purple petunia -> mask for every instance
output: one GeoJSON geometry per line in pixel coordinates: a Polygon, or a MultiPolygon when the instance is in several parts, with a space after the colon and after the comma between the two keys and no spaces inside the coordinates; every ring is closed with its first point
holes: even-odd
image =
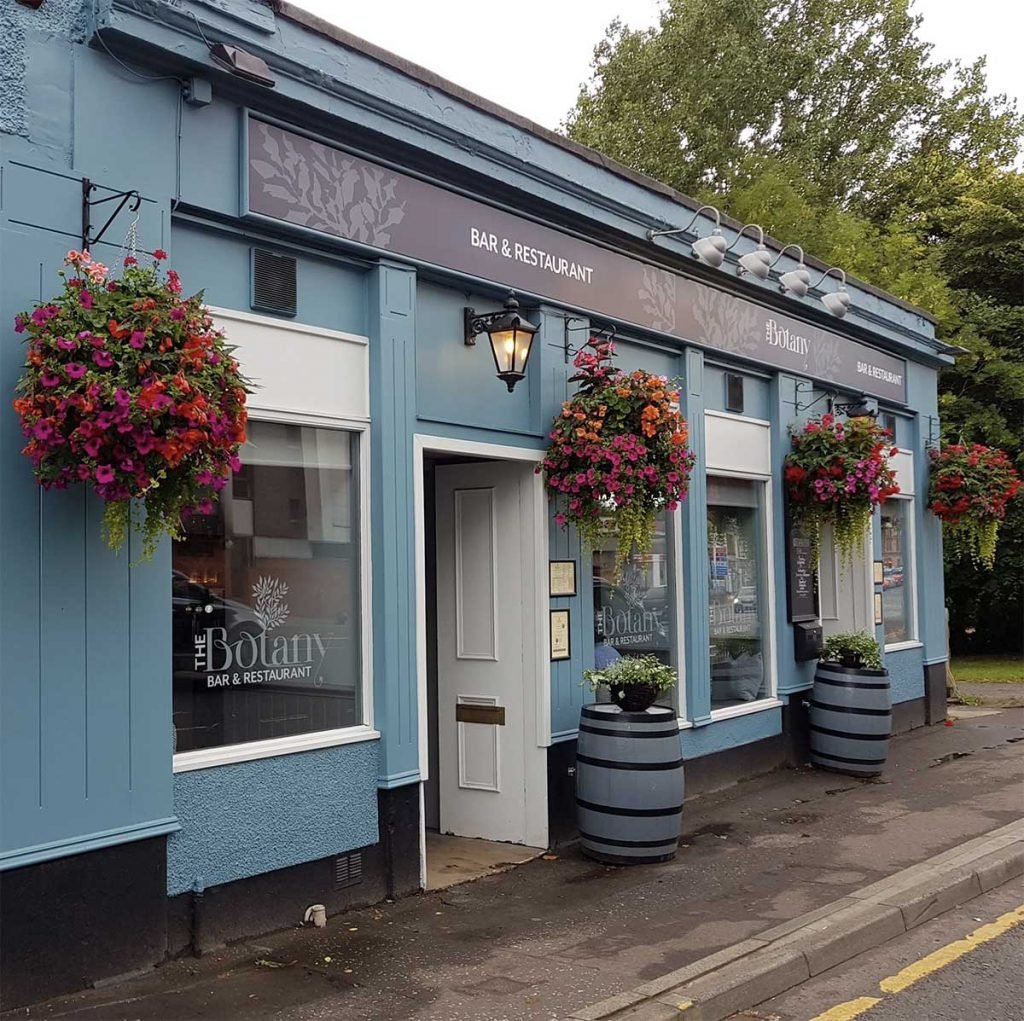
{"type": "Polygon", "coordinates": [[[114,365],[114,360],[110,353],[104,350],[96,350],[93,355],[93,360],[96,365],[101,368],[109,368],[114,365]]]}
{"type": "Polygon", "coordinates": [[[65,365],[65,370],[69,378],[74,379],[81,379],[87,373],[87,368],[83,363],[72,362],[65,365]]]}
{"type": "Polygon", "coordinates": [[[96,481],[101,484],[106,484],[112,482],[115,477],[114,469],[109,465],[101,465],[96,468],[95,475],[96,481]]]}

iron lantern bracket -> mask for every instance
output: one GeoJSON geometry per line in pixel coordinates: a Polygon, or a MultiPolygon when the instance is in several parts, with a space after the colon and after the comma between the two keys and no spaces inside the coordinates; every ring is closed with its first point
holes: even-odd
{"type": "Polygon", "coordinates": [[[137,212],[141,205],[142,197],[138,190],[122,191],[96,200],[91,197],[97,186],[87,177],[82,179],[82,231],[81,238],[83,251],[89,251],[92,246],[99,243],[119,213],[128,205],[129,211],[137,212]],[[114,210],[96,234],[92,234],[92,211],[95,206],[115,201],[119,202],[114,210]]]}

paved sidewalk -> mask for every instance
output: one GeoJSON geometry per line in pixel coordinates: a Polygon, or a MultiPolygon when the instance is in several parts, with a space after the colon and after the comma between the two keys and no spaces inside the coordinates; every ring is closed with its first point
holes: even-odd
{"type": "Polygon", "coordinates": [[[134,982],[52,1002],[9,1017],[160,1021],[179,1018],[377,1021],[550,1021],[664,975],[841,898],[1020,818],[1024,768],[1024,710],[1015,709],[915,732],[894,741],[891,765],[879,783],[805,770],[778,772],[689,803],[684,814],[684,845],[676,861],[659,867],[608,868],[587,861],[571,850],[552,861],[538,860],[505,875],[331,919],[327,930],[296,930],[236,945],[200,959],[177,960],[134,982]]]}

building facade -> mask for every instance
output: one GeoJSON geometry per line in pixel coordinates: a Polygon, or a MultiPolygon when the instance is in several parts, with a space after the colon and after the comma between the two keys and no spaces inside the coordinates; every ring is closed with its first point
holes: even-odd
{"type": "MultiPolygon", "coordinates": [[[[109,552],[100,536],[101,503],[83,489],[39,491],[10,404],[0,416],[0,992],[7,1008],[142,968],[172,954],[295,923],[314,901],[334,910],[420,889],[429,830],[544,847],[573,838],[573,767],[583,671],[606,653],[652,652],[679,669],[678,713],[691,792],[802,758],[813,660],[798,659],[797,629],[810,618],[830,631],[872,628],[885,647],[899,730],[943,718],[946,660],[940,526],[925,508],[927,446],[938,438],[936,375],[949,358],[925,313],[851,280],[849,314],[837,319],[820,302],[833,277],[803,298],[779,291],[778,274],[798,269],[797,255],[774,244],[769,279],[736,272],[756,241],[723,220],[729,254],[720,268],[693,259],[685,236],[649,239],[694,217],[692,201],[284,4],[224,0],[47,0],[39,7],[4,5],[0,105],[0,394],[10,400],[25,357],[13,316],[56,290],[65,251],[82,247],[83,199],[139,192],[138,216],[122,209],[92,253],[115,267],[134,218],[140,255],[163,247],[189,293],[201,289],[254,385],[249,442],[218,511],[144,564],[109,552]],[[615,337],[618,364],[677,377],[698,463],[686,504],[660,520],[653,550],[615,576],[613,550],[588,551],[555,521],[536,470],[552,419],[571,392],[572,356],[592,333],[615,337]],[[814,605],[801,607],[780,477],[791,429],[829,406],[868,395],[894,432],[901,494],[876,516],[863,556],[845,570],[825,544],[814,605]],[[465,309],[497,311],[511,289],[538,330],[524,380],[510,393],[496,377],[486,342],[466,344],[465,309]],[[60,912],[58,931],[41,917],[43,903],[60,912]]],[[[118,203],[91,207],[93,235],[118,203]]]]}

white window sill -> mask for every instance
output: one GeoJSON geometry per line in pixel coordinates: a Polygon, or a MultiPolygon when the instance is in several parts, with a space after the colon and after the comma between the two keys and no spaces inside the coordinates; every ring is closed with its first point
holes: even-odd
{"type": "Polygon", "coordinates": [[[923,643],[916,640],[910,640],[902,642],[884,646],[884,653],[896,652],[913,649],[923,648],[923,643]]]}
{"type": "Polygon", "coordinates": [[[339,730],[326,731],[179,753],[173,756],[173,770],[174,774],[248,761],[374,740],[378,740],[381,734],[370,726],[358,726],[339,730]]]}
{"type": "Polygon", "coordinates": [[[713,722],[730,719],[780,707],[784,704],[780,699],[774,697],[713,710],[710,714],[713,722]]]}

